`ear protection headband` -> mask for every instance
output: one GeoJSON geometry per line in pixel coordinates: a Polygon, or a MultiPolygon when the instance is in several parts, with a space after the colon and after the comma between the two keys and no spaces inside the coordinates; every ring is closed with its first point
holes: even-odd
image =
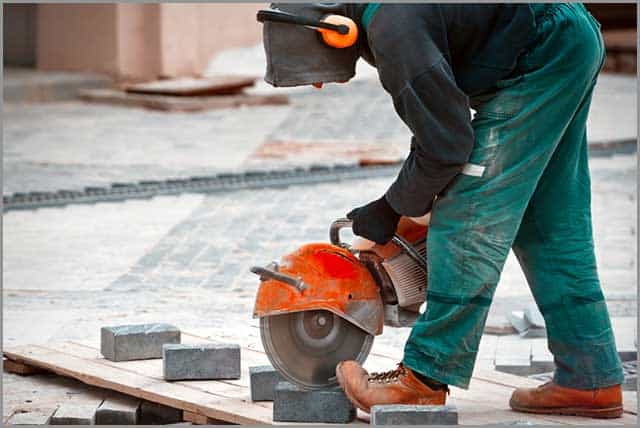
{"type": "Polygon", "coordinates": [[[326,45],[336,48],[346,48],[354,45],[358,38],[358,28],[354,21],[347,17],[341,15],[331,14],[327,15],[320,19],[313,19],[291,14],[277,10],[260,10],[257,14],[257,20],[260,22],[268,21],[288,24],[305,26],[318,31],[326,45]]]}

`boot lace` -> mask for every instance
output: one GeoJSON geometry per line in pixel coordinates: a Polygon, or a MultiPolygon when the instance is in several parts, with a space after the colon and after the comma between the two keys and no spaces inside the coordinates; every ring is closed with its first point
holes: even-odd
{"type": "Polygon", "coordinates": [[[388,383],[395,382],[400,376],[404,376],[406,374],[406,370],[402,364],[403,363],[399,363],[395,369],[384,372],[376,372],[372,373],[368,378],[368,382],[383,383],[388,383]]]}

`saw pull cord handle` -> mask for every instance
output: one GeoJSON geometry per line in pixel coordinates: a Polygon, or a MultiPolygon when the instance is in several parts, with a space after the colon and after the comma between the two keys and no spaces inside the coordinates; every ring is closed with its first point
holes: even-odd
{"type": "Polygon", "coordinates": [[[261,280],[273,279],[274,280],[279,281],[292,286],[299,290],[300,292],[304,291],[307,287],[301,278],[292,276],[284,273],[278,272],[278,267],[277,263],[273,262],[268,265],[264,267],[258,266],[254,266],[249,270],[253,273],[259,275],[261,280]]]}
{"type": "MultiPolygon", "coordinates": [[[[426,264],[417,250],[406,240],[396,233],[390,240],[395,244],[411,258],[426,275],[427,273],[426,264]]],[[[336,220],[331,224],[329,234],[331,243],[346,249],[351,249],[348,244],[341,242],[340,235],[341,228],[352,227],[352,220],[342,218],[336,220]]]]}

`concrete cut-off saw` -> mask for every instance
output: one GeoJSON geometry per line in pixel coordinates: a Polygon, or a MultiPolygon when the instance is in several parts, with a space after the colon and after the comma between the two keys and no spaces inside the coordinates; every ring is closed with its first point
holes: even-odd
{"type": "Polygon", "coordinates": [[[351,220],[343,219],[335,220],[330,227],[330,243],[313,243],[302,246],[279,261],[251,269],[260,279],[253,316],[260,319],[261,338],[266,353],[273,367],[286,379],[305,389],[321,389],[337,384],[335,368],[340,361],[355,360],[363,364],[369,353],[375,336],[382,334],[383,326],[406,327],[413,325],[426,298],[427,276],[426,254],[427,218],[413,219],[402,217],[394,237],[389,243],[382,246],[360,238],[354,239],[352,245],[342,242],[340,236],[341,229],[351,227],[351,220]]]}

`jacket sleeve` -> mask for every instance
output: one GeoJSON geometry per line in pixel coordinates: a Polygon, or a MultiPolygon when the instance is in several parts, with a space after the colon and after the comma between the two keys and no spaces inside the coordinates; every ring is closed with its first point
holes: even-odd
{"type": "Polygon", "coordinates": [[[397,13],[391,8],[379,12],[380,16],[370,25],[369,40],[382,85],[392,97],[396,112],[413,133],[410,153],[406,159],[397,178],[385,195],[389,203],[398,213],[408,216],[421,216],[430,211],[435,197],[442,192],[455,176],[459,174],[470,155],[474,140],[468,97],[457,85],[453,72],[447,60],[448,54],[446,43],[446,29],[436,15],[435,24],[425,25],[423,20],[404,11],[397,13]],[[440,39],[434,39],[431,34],[440,30],[440,39]]]}

